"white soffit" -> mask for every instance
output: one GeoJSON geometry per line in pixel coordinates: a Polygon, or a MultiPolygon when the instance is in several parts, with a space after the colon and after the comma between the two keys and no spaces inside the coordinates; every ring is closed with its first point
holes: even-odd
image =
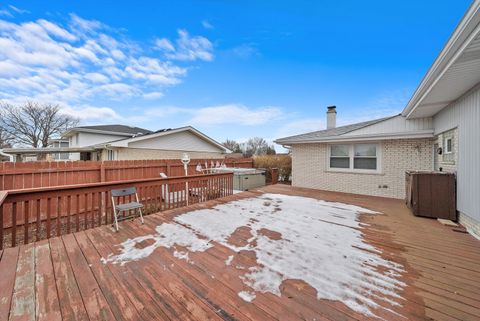
{"type": "Polygon", "coordinates": [[[403,112],[403,115],[409,118],[431,117],[445,107],[459,98],[465,93],[480,82],[480,0],[474,1],[450,39],[429,70],[403,112]]]}

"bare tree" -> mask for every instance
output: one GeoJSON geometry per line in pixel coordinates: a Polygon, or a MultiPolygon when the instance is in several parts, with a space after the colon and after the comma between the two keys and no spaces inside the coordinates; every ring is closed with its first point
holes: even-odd
{"type": "Polygon", "coordinates": [[[265,139],[258,137],[253,137],[255,138],[250,138],[245,144],[243,153],[245,157],[257,156],[262,155],[271,155],[276,153],[273,145],[269,145],[267,141],[265,139]]]}
{"type": "Polygon", "coordinates": [[[1,126],[0,128],[0,149],[4,148],[8,148],[12,147],[12,136],[7,133],[1,126]]]}
{"type": "Polygon", "coordinates": [[[12,137],[12,142],[17,144],[35,147],[47,147],[49,140],[56,136],[60,136],[62,132],[78,124],[78,120],[67,115],[62,114],[58,105],[48,104],[40,104],[33,102],[28,102],[23,105],[17,106],[3,103],[0,107],[0,126],[8,135],[12,137]]]}
{"type": "Polygon", "coordinates": [[[223,144],[226,148],[230,150],[234,153],[242,153],[242,151],[239,143],[233,140],[227,139],[223,144]]]}

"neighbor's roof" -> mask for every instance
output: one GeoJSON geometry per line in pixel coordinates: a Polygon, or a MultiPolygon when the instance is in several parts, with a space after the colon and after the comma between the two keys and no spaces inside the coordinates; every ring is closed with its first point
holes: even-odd
{"type": "Polygon", "coordinates": [[[138,134],[142,134],[143,135],[152,133],[152,131],[142,128],[123,125],[117,124],[107,125],[85,126],[81,126],[73,128],[64,133],[62,137],[69,137],[72,133],[77,132],[88,132],[104,134],[111,134],[123,136],[129,136],[131,137],[138,134]]]}
{"type": "Polygon", "coordinates": [[[172,128],[158,130],[154,132],[147,133],[147,134],[113,141],[105,143],[99,144],[98,143],[97,147],[108,145],[114,147],[128,147],[128,143],[135,142],[155,138],[172,134],[185,131],[188,131],[215,146],[226,153],[232,152],[220,143],[208,136],[191,126],[186,126],[184,127],[176,128],[172,129],[172,128]]]}
{"type": "Polygon", "coordinates": [[[391,116],[373,120],[357,123],[324,130],[316,131],[298,135],[286,137],[275,140],[277,144],[287,145],[291,143],[295,143],[316,142],[320,140],[325,140],[329,138],[337,137],[359,129],[379,123],[384,121],[399,116],[395,115],[391,116]]]}

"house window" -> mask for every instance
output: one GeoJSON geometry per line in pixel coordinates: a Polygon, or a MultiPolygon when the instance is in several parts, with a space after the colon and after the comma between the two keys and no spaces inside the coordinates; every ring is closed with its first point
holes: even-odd
{"type": "Polygon", "coordinates": [[[115,151],[113,150],[107,150],[107,160],[115,160],[115,151]]]}
{"type": "Polygon", "coordinates": [[[446,154],[450,154],[453,153],[453,141],[451,137],[449,137],[445,139],[445,152],[446,154]]]}
{"type": "Polygon", "coordinates": [[[377,155],[376,157],[377,145],[375,144],[354,144],[354,169],[358,169],[377,170],[377,155]]]}
{"type": "Polygon", "coordinates": [[[330,156],[330,167],[333,168],[342,168],[346,169],[350,168],[350,159],[349,152],[350,146],[348,145],[331,145],[330,156]]]}
{"type": "Polygon", "coordinates": [[[329,164],[330,169],[346,170],[351,171],[379,171],[379,144],[337,144],[335,145],[330,145],[329,164]]]}

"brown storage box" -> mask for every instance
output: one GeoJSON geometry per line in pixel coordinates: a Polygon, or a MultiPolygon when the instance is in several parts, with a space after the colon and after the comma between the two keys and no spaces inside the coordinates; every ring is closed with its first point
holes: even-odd
{"type": "Polygon", "coordinates": [[[419,216],[446,219],[456,221],[457,217],[456,212],[456,185],[455,174],[443,172],[432,172],[406,171],[406,203],[415,216],[419,216]]]}

